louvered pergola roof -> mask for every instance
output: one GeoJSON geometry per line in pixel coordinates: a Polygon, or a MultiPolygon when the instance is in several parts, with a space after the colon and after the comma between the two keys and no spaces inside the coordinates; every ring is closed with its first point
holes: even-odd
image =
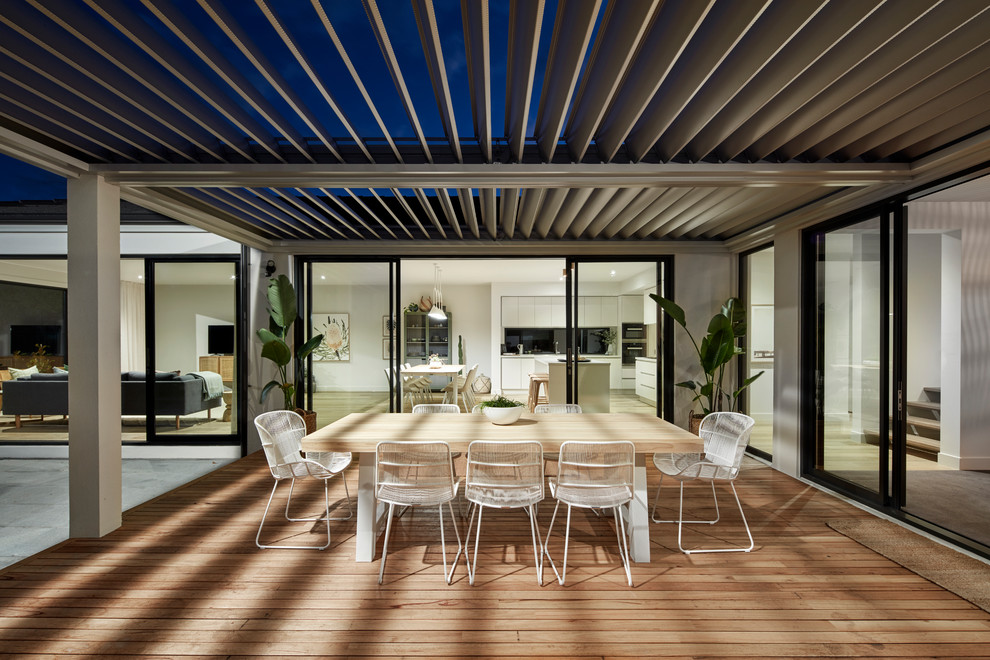
{"type": "Polygon", "coordinates": [[[488,1],[260,0],[7,0],[0,5],[0,151],[66,176],[96,172],[121,186],[122,198],[255,247],[316,252],[364,243],[367,250],[446,240],[458,245],[600,240],[713,240],[741,244],[781,227],[830,217],[990,160],[990,4],[975,0],[628,0],[488,1]]]}

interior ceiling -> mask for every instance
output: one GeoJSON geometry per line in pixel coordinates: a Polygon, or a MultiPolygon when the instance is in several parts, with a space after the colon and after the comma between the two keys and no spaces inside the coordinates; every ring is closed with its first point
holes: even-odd
{"type": "Polygon", "coordinates": [[[447,240],[456,245],[583,240],[742,240],[777,224],[829,217],[990,160],[990,4],[955,0],[704,0],[450,2],[357,0],[289,3],[206,0],[6,0],[0,8],[0,151],[67,176],[97,172],[121,187],[123,198],[243,243],[270,249],[381,249],[381,244],[447,240]]]}

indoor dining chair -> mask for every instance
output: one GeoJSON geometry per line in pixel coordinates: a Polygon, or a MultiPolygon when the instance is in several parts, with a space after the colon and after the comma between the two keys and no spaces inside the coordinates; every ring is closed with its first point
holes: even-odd
{"type": "Polygon", "coordinates": [[[566,441],[560,445],[558,476],[549,478],[551,493],[557,500],[544,545],[544,551],[561,585],[565,585],[572,507],[592,509],[613,509],[620,555],[625,570],[628,586],[632,586],[628,546],[623,517],[620,508],[633,500],[635,447],[632,442],[624,441],[594,442],[581,441],[566,441]],[[567,504],[567,518],[562,570],[558,572],[549,552],[550,535],[561,503],[567,504]]]}
{"type": "Polygon", "coordinates": [[[330,545],[330,520],[345,520],[351,517],[353,511],[343,472],[351,463],[351,454],[334,452],[311,452],[304,458],[300,450],[302,438],[306,435],[305,422],[301,416],[292,411],[280,410],[260,414],[254,420],[271,473],[275,481],[256,536],[256,545],[260,548],[324,549],[330,545]],[[327,542],[323,546],[267,545],[261,543],[260,538],[270,507],[279,483],[289,479],[290,487],[285,509],[285,519],[294,522],[326,522],[327,542]],[[323,481],[325,515],[317,518],[296,518],[289,516],[295,479],[310,478],[323,481]],[[330,518],[328,481],[339,474],[344,482],[345,494],[350,514],[344,518],[330,518]]]}
{"type": "MultiPolygon", "coordinates": [[[[475,404],[473,393],[473,386],[479,366],[476,362],[465,376],[456,376],[457,388],[458,393],[463,402],[465,411],[469,411],[475,404]]],[[[454,383],[452,382],[443,388],[444,396],[444,403],[450,403],[457,404],[457,400],[451,400],[453,393],[454,383]]]]}
{"type": "Polygon", "coordinates": [[[542,585],[542,545],[537,522],[535,507],[544,497],[544,481],[542,455],[542,445],[535,441],[474,441],[468,446],[465,488],[465,498],[472,503],[465,541],[465,558],[468,570],[470,584],[474,586],[482,517],[485,508],[508,509],[516,508],[525,510],[529,517],[538,584],[542,585]],[[471,530],[475,515],[477,520],[473,563],[468,556],[468,552],[471,530]]]}
{"type": "Polygon", "coordinates": [[[749,552],[754,548],[754,542],[734,484],[739,474],[741,465],[755,421],[747,415],[733,412],[716,412],[708,415],[702,420],[699,433],[704,443],[704,453],[658,453],[654,455],[654,464],[662,474],[650,518],[657,523],[678,523],[678,548],[686,554],[716,552],[749,552]],[[728,482],[732,490],[749,540],[749,547],[733,548],[701,548],[686,550],[682,544],[682,524],[706,524],[713,525],[719,521],[720,516],[715,485],[716,481],[728,482]],[[711,520],[684,520],[684,484],[691,481],[708,481],[711,485],[715,508],[715,518],[711,520]],[[663,481],[665,475],[680,481],[680,496],[678,520],[661,520],[656,518],[656,510],[663,481]]]}
{"type": "Polygon", "coordinates": [[[455,480],[450,450],[446,442],[382,441],[376,446],[376,469],[375,494],[378,501],[389,505],[378,583],[382,583],[387,556],[388,546],[396,506],[410,507],[429,506],[438,506],[445,582],[450,583],[460,554],[463,549],[456,520],[450,503],[457,495],[459,481],[455,480]],[[458,548],[448,573],[443,514],[443,504],[447,505],[458,541],[458,548]]]}

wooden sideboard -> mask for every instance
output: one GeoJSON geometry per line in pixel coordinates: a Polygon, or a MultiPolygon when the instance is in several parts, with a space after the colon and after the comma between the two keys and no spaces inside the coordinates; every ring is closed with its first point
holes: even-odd
{"type": "Polygon", "coordinates": [[[219,374],[224,383],[228,383],[233,382],[235,370],[235,359],[233,355],[208,355],[199,357],[199,371],[211,371],[219,374]]]}

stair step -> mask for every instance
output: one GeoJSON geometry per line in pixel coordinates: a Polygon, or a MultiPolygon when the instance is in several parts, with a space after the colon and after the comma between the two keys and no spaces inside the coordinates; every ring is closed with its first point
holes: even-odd
{"type": "Polygon", "coordinates": [[[906,438],[907,447],[934,453],[938,453],[940,448],[940,444],[939,440],[908,434],[906,438]]]}
{"type": "Polygon", "coordinates": [[[923,391],[930,401],[939,402],[941,392],[940,387],[924,387],[923,391]]]}
{"type": "MultiPolygon", "coordinates": [[[[938,453],[940,447],[940,443],[938,439],[928,438],[911,434],[906,434],[906,443],[909,448],[931,453],[938,453]]],[[[871,444],[878,444],[879,438],[879,432],[872,430],[865,430],[863,435],[867,438],[867,442],[871,444]]]]}
{"type": "Polygon", "coordinates": [[[940,411],[940,402],[932,401],[910,401],[906,403],[910,407],[912,407],[929,410],[940,411]]]}
{"type": "Polygon", "coordinates": [[[936,431],[940,431],[940,422],[937,420],[923,418],[909,415],[906,419],[907,426],[911,426],[918,428],[936,431]]]}

